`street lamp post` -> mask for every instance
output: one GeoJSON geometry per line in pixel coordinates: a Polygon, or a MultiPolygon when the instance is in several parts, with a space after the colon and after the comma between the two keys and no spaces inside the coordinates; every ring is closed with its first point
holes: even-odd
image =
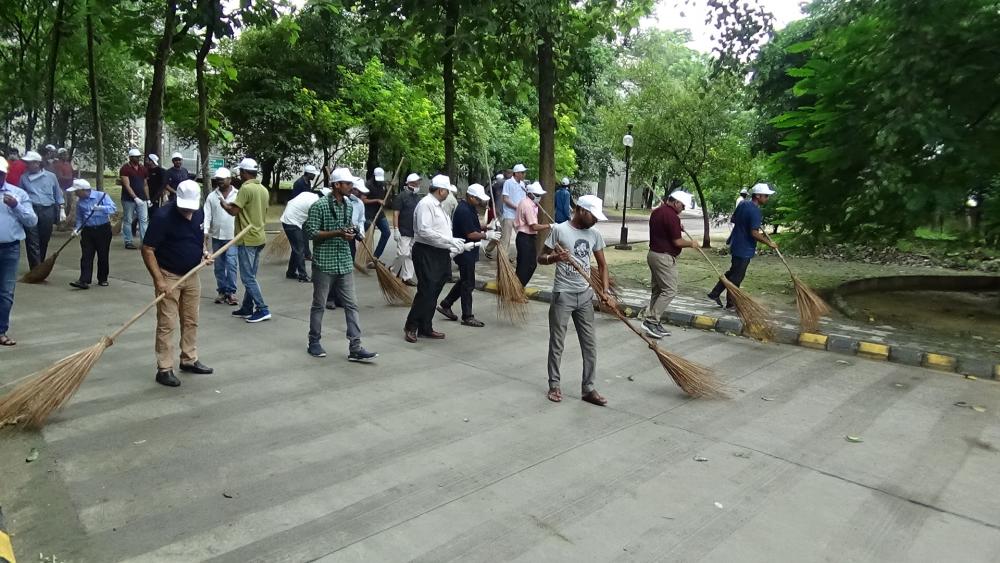
{"type": "Polygon", "coordinates": [[[625,172],[623,202],[622,217],[622,224],[620,232],[620,242],[614,247],[619,250],[630,250],[633,248],[628,243],[628,228],[626,225],[626,216],[628,205],[628,192],[630,165],[630,157],[631,149],[634,143],[633,135],[631,136],[633,125],[628,123],[627,130],[627,134],[623,137],[622,142],[625,147],[625,172]]]}

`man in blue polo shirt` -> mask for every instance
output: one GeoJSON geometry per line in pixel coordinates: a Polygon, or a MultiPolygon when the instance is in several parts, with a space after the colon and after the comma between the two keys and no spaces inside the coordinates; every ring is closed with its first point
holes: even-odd
{"type": "Polygon", "coordinates": [[[197,348],[197,333],[201,287],[199,276],[193,275],[177,286],[177,281],[211,255],[203,248],[203,232],[204,213],[200,205],[200,186],[192,180],[185,180],[178,185],[174,200],[158,209],[155,213],[143,240],[142,253],[143,260],[153,279],[156,295],[167,294],[157,305],[157,321],[155,347],[157,362],[156,382],[173,388],[182,384],[173,373],[173,332],[180,321],[181,342],[180,371],[199,374],[210,374],[214,370],[199,362],[197,348]]]}
{"type": "MultiPolygon", "coordinates": [[[[728,242],[730,246],[731,260],[731,267],[725,274],[726,278],[736,286],[740,287],[750,263],[756,252],[756,243],[759,241],[776,250],[777,246],[761,233],[762,217],[761,207],[767,203],[769,196],[775,193],[766,183],[757,183],[751,190],[751,199],[739,205],[734,213],[732,220],[734,226],[728,242]]],[[[720,297],[725,288],[724,284],[720,280],[707,296],[719,306],[723,306],[720,297]]],[[[730,309],[735,307],[727,291],[727,301],[725,308],[730,309]]]]}
{"type": "MultiPolygon", "coordinates": [[[[483,327],[484,323],[476,319],[472,311],[472,300],[475,287],[475,265],[479,257],[479,248],[474,249],[455,255],[454,260],[459,269],[460,278],[449,293],[439,305],[436,310],[450,320],[455,321],[459,318],[451,309],[452,304],[460,298],[462,310],[461,324],[472,327],[483,327]]],[[[465,200],[458,203],[452,219],[453,237],[469,242],[490,241],[499,240],[500,235],[495,229],[484,232],[481,225],[479,208],[487,205],[490,198],[481,184],[473,184],[468,187],[465,200]]]]}

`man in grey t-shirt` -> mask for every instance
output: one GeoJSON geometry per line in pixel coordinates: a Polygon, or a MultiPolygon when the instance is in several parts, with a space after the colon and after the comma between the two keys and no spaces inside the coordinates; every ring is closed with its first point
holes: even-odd
{"type": "MultiPolygon", "coordinates": [[[[594,195],[586,195],[579,198],[571,220],[553,226],[538,261],[541,265],[556,264],[556,272],[549,312],[548,399],[556,403],[562,400],[559,371],[568,321],[572,318],[579,338],[583,359],[582,400],[600,406],[606,405],[607,400],[594,389],[596,361],[596,344],[593,300],[595,296],[589,282],[591,254],[595,257],[604,287],[609,287],[608,271],[603,251],[605,244],[602,236],[594,227],[598,221],[607,219],[602,210],[603,201],[594,195]]],[[[604,295],[597,298],[610,303],[610,296],[604,295]]]]}

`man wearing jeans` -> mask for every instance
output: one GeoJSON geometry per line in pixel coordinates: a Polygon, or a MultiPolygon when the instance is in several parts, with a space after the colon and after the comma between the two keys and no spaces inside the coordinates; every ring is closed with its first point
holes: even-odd
{"type": "Polygon", "coordinates": [[[683,247],[698,248],[698,243],[693,240],[684,240],[679,213],[693,204],[692,195],[682,191],[674,191],[668,195],[663,203],[651,215],[649,220],[650,236],[649,250],[647,254],[647,264],[651,272],[652,289],[650,299],[642,326],[649,337],[660,339],[665,336],[670,336],[670,332],[662,325],[661,317],[677,294],[678,280],[676,259],[683,247]]]}
{"type": "Polygon", "coordinates": [[[332,290],[345,313],[346,331],[349,342],[349,361],[370,361],[378,355],[364,349],[361,344],[361,332],[358,307],[355,299],[353,279],[353,263],[349,242],[357,235],[356,227],[352,220],[353,206],[347,198],[353,188],[355,179],[348,168],[340,168],[332,172],[333,191],[310,207],[304,226],[305,235],[314,243],[312,270],[313,295],[310,312],[310,323],[307,352],[314,357],[325,357],[326,353],[320,343],[325,305],[332,290]]]}
{"type": "Polygon", "coordinates": [[[55,225],[65,219],[64,200],[62,190],[55,175],[51,171],[44,169],[41,155],[33,151],[28,151],[23,158],[27,167],[20,180],[20,188],[27,193],[38,221],[36,226],[26,229],[26,251],[29,267],[33,268],[46,259],[48,245],[55,225]]]}
{"type": "Polygon", "coordinates": [[[10,322],[10,315],[14,301],[14,293],[20,254],[20,241],[25,239],[25,229],[37,225],[37,219],[28,196],[23,190],[5,182],[9,164],[4,158],[0,157],[0,222],[0,346],[13,346],[17,343],[7,335],[10,322]]]}
{"type": "MultiPolygon", "coordinates": [[[[594,386],[597,356],[593,300],[595,296],[590,284],[590,255],[595,257],[604,288],[609,287],[608,271],[603,251],[605,244],[600,232],[594,227],[599,220],[606,220],[601,199],[590,194],[578,198],[576,210],[569,221],[553,226],[538,261],[542,265],[557,264],[549,311],[548,390],[547,397],[551,402],[562,401],[560,366],[568,322],[571,317],[576,329],[583,359],[582,392],[581,400],[604,407],[608,401],[598,393],[594,386]],[[586,277],[581,276],[580,269],[586,277]]],[[[609,306],[613,306],[609,295],[596,296],[609,306]]]]}
{"type": "Polygon", "coordinates": [[[122,186],[121,199],[123,212],[122,227],[122,235],[126,249],[136,249],[133,240],[132,224],[134,219],[138,218],[140,239],[144,239],[148,223],[148,213],[146,183],[148,171],[141,161],[142,153],[137,149],[133,148],[128,153],[129,159],[121,168],[119,173],[122,186]]]}
{"type": "Polygon", "coordinates": [[[249,226],[250,230],[237,244],[240,276],[245,288],[244,297],[240,308],[231,314],[235,317],[243,318],[249,323],[256,323],[269,320],[271,315],[264,301],[257,277],[260,261],[260,257],[266,242],[265,225],[269,199],[269,191],[257,180],[258,164],[254,159],[244,158],[238,166],[242,182],[236,200],[232,203],[224,202],[220,203],[225,211],[236,218],[235,227],[237,233],[249,226]]]}
{"type": "MultiPolygon", "coordinates": [[[[761,207],[767,203],[769,196],[775,193],[767,184],[757,183],[751,190],[751,199],[739,205],[734,213],[732,220],[734,226],[728,241],[731,254],[731,266],[724,276],[737,287],[740,287],[750,263],[756,252],[756,243],[759,241],[776,250],[777,246],[761,233],[762,217],[761,207]]],[[[707,297],[721,307],[723,306],[720,297],[725,288],[724,284],[720,280],[707,297]]],[[[727,291],[727,299],[726,308],[731,309],[735,306],[727,291]]]]}
{"type": "MultiPolygon", "coordinates": [[[[203,210],[205,215],[204,228],[206,250],[210,249],[213,254],[235,236],[235,218],[223,209],[222,202],[233,203],[237,196],[237,191],[232,185],[232,176],[230,170],[221,166],[214,174],[213,183],[217,186],[206,198],[203,210]]],[[[217,296],[214,303],[232,306],[237,305],[236,294],[236,278],[238,269],[237,248],[233,246],[215,260],[214,271],[217,284],[217,296]]]]}
{"type": "Polygon", "coordinates": [[[204,215],[200,205],[200,187],[195,181],[185,180],[178,185],[174,200],[158,209],[150,226],[141,251],[144,262],[153,279],[156,295],[166,294],[157,304],[155,349],[157,366],[155,381],[163,386],[176,387],[181,384],[173,372],[173,334],[179,322],[180,328],[180,368],[183,372],[198,374],[210,374],[214,371],[199,361],[197,347],[197,334],[201,288],[199,276],[193,275],[181,282],[182,277],[210,256],[203,248],[203,227],[204,215]]]}

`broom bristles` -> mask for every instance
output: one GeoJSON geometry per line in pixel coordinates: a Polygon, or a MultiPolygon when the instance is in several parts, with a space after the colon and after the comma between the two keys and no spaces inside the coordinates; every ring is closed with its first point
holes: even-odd
{"type": "Polygon", "coordinates": [[[809,287],[793,274],[792,278],[796,299],[796,305],[799,313],[800,321],[803,330],[807,332],[818,332],[820,318],[824,315],[830,312],[830,307],[824,300],[809,287]]]}
{"type": "Polygon", "coordinates": [[[524,288],[517,276],[514,268],[510,263],[505,249],[498,245],[497,250],[497,316],[514,324],[519,324],[527,321],[529,301],[525,295],[524,288]]]}
{"type": "Polygon", "coordinates": [[[393,305],[412,305],[413,299],[407,286],[398,278],[381,262],[376,260],[375,267],[378,282],[383,296],[388,304],[393,305]]]}
{"type": "MultiPolygon", "coordinates": [[[[622,308],[622,302],[619,291],[620,287],[614,278],[609,273],[609,286],[608,291],[617,309],[622,308]]],[[[597,268],[591,268],[590,272],[591,284],[595,292],[599,294],[604,293],[603,282],[601,278],[600,273],[597,268]]],[[[614,313],[604,301],[598,299],[598,310],[605,313],[614,313]]]]}
{"type": "Polygon", "coordinates": [[[58,256],[58,252],[49,256],[44,260],[22,276],[19,281],[26,283],[36,284],[45,281],[52,271],[56,260],[58,256]]]}
{"type": "Polygon", "coordinates": [[[723,385],[718,383],[711,369],[654,346],[654,350],[661,364],[677,385],[687,394],[697,398],[724,398],[728,396],[723,385]]]}
{"type": "Polygon", "coordinates": [[[288,260],[291,254],[291,247],[289,239],[283,230],[275,236],[267,247],[264,253],[264,262],[271,263],[275,261],[281,261],[288,260]]]}
{"type": "Polygon", "coordinates": [[[66,357],[41,371],[34,373],[0,400],[0,428],[9,425],[36,428],[40,428],[52,412],[64,405],[76,392],[84,380],[111,342],[107,337],[103,337],[97,344],[66,357]]]}
{"type": "Polygon", "coordinates": [[[728,298],[734,303],[737,314],[741,320],[747,334],[754,338],[765,342],[773,340],[774,334],[774,329],[769,311],[753,299],[749,295],[723,276],[719,278],[723,283],[728,293],[728,298]]]}

